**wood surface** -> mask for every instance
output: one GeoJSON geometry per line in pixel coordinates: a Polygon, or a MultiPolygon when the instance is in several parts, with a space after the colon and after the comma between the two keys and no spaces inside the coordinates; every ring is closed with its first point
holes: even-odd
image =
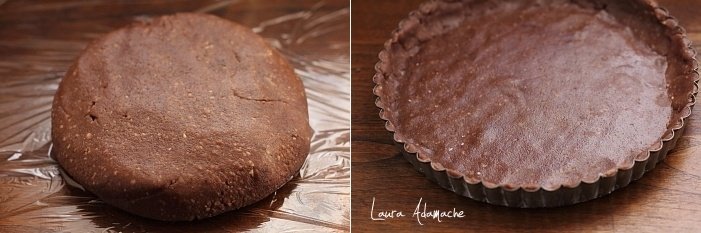
{"type": "MultiPolygon", "coordinates": [[[[505,232],[519,231],[540,232],[566,232],[573,231],[596,232],[701,232],[701,107],[697,106],[688,122],[688,128],[675,149],[666,160],[638,181],[605,197],[568,207],[545,209],[519,209],[495,206],[471,200],[443,189],[426,179],[403,158],[391,139],[391,134],[384,129],[384,123],[378,116],[378,109],[374,106],[375,97],[372,93],[374,69],[378,53],[400,20],[420,4],[422,0],[398,0],[392,1],[352,0],[352,7],[351,57],[352,91],[352,231],[357,232],[392,232],[396,231],[417,232],[450,232],[454,231],[505,232]],[[422,220],[423,225],[419,225],[416,219],[411,217],[421,197],[429,209],[465,211],[465,218],[433,220],[422,220]],[[374,212],[393,210],[403,211],[407,217],[375,221],[371,220],[371,209],[375,197],[374,212]]],[[[701,8],[701,1],[679,0],[660,0],[660,4],[670,10],[686,29],[697,50],[701,49],[701,17],[698,13],[701,8]]]]}

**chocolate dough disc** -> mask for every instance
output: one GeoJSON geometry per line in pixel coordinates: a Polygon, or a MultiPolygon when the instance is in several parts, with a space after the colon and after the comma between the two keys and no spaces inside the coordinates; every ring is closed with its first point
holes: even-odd
{"type": "Polygon", "coordinates": [[[299,170],[309,151],[311,133],[303,84],[283,57],[247,28],[215,16],[200,14],[177,14],[137,23],[115,31],[90,44],[65,75],[55,96],[52,112],[53,155],[65,171],[80,184],[106,202],[134,214],[155,219],[172,221],[201,219],[252,204],[272,193],[292,178],[299,170]]]}

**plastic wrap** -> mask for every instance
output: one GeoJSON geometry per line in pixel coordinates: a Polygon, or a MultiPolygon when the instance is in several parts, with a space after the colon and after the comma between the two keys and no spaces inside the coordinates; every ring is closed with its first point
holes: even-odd
{"type": "Polygon", "coordinates": [[[65,1],[0,1],[0,232],[227,232],[250,231],[280,232],[291,231],[348,231],[350,223],[350,142],[349,1],[181,1],[65,1]],[[208,12],[246,25],[264,37],[287,57],[305,84],[309,104],[310,122],[315,132],[310,153],[298,176],[275,193],[251,206],[200,221],[168,223],[143,218],[129,214],[106,204],[61,176],[59,165],[48,156],[51,147],[50,116],[52,97],[65,71],[88,42],[114,29],[146,17],[183,11],[208,12]]]}

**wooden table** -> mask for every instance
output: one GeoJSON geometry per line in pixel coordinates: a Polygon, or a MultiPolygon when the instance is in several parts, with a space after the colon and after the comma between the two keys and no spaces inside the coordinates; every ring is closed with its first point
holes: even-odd
{"type": "MultiPolygon", "coordinates": [[[[352,116],[352,230],[356,232],[397,230],[417,232],[432,231],[438,232],[463,231],[497,232],[518,231],[552,232],[579,231],[701,232],[701,109],[697,106],[688,122],[688,127],[677,147],[666,160],[638,181],[603,198],[567,207],[547,209],[517,209],[495,206],[474,201],[445,190],[426,179],[405,160],[392,142],[391,135],[384,128],[384,123],[378,116],[378,110],[374,104],[375,97],[371,91],[374,85],[371,80],[378,53],[389,34],[406,15],[420,4],[421,0],[400,0],[390,1],[352,0],[352,7],[352,116]],[[421,197],[429,209],[450,210],[454,208],[465,211],[465,217],[460,219],[422,220],[422,226],[411,216],[421,197]],[[408,217],[376,221],[369,219],[373,198],[375,198],[375,213],[394,209],[404,212],[408,217]]],[[[701,16],[697,13],[701,6],[701,1],[679,0],[660,0],[682,23],[697,46],[697,50],[701,49],[701,16]]]]}

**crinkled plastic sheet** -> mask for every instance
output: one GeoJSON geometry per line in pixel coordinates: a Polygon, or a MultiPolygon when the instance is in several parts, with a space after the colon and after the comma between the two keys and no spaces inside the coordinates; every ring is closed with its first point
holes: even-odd
{"type": "Polygon", "coordinates": [[[350,179],[350,126],[349,21],[349,1],[304,1],[255,1],[182,1],[47,1],[37,2],[13,0],[8,1],[0,0],[0,232],[217,232],[250,231],[280,232],[287,231],[347,231],[349,227],[350,179]],[[249,207],[204,220],[192,222],[170,223],[149,220],[123,212],[102,202],[91,194],[73,186],[62,177],[57,163],[47,155],[51,147],[50,126],[50,112],[53,95],[64,72],[88,42],[114,29],[141,18],[183,11],[209,12],[246,25],[265,38],[288,58],[305,84],[308,98],[311,125],[315,131],[312,141],[311,152],[297,177],[274,194],[249,207]]]}

